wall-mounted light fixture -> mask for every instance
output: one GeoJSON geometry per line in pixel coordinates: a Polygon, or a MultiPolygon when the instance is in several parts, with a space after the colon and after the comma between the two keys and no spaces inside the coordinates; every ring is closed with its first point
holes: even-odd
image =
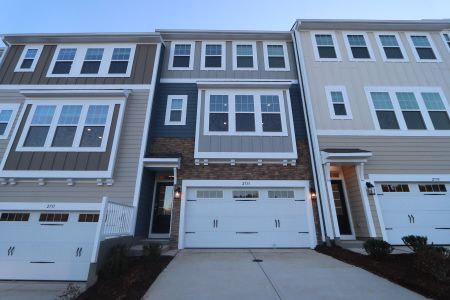
{"type": "Polygon", "coordinates": [[[314,188],[310,188],[310,191],[309,189],[310,195],[312,200],[316,200],[317,197],[316,192],[314,188]]]}
{"type": "Polygon", "coordinates": [[[180,199],[181,197],[181,189],[182,188],[178,187],[175,189],[174,198],[176,199],[180,199]]]}
{"type": "Polygon", "coordinates": [[[372,183],[368,182],[366,182],[366,186],[368,195],[374,195],[376,194],[375,187],[372,183]]]}

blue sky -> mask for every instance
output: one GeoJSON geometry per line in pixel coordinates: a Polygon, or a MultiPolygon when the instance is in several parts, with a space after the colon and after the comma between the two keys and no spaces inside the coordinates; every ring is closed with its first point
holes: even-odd
{"type": "Polygon", "coordinates": [[[450,0],[261,0],[225,0],[219,1],[207,0],[77,0],[1,0],[2,13],[0,17],[0,33],[94,32],[121,32],[152,31],[156,28],[173,29],[212,29],[289,30],[296,18],[326,18],[343,19],[347,18],[368,19],[405,19],[450,18],[450,0]]]}

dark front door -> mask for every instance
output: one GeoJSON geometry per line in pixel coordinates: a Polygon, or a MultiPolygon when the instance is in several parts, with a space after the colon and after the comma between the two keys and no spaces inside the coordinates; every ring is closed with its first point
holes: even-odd
{"type": "Polygon", "coordinates": [[[337,219],[339,227],[340,233],[342,235],[352,235],[348,212],[346,205],[345,196],[343,189],[343,185],[341,180],[332,180],[331,182],[333,195],[335,204],[337,219]]]}
{"type": "Polygon", "coordinates": [[[152,234],[169,234],[170,230],[171,215],[172,211],[173,193],[173,183],[169,182],[161,182],[156,184],[156,190],[154,202],[153,218],[152,225],[152,234]]]}

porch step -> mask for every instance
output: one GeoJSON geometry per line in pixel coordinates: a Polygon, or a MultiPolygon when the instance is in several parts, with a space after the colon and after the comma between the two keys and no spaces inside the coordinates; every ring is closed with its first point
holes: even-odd
{"type": "Polygon", "coordinates": [[[130,248],[128,252],[128,256],[143,256],[144,252],[143,247],[144,249],[144,245],[149,244],[157,244],[161,245],[161,255],[165,255],[165,253],[169,251],[170,248],[168,240],[145,239],[140,241],[131,247],[130,248]]]}
{"type": "Polygon", "coordinates": [[[360,248],[362,249],[365,241],[360,240],[344,241],[340,240],[335,242],[337,243],[336,244],[341,247],[346,249],[355,248],[360,248]]]}

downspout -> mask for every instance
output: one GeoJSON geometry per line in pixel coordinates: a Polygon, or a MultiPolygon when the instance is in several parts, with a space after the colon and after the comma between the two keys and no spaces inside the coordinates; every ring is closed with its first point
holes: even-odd
{"type": "MultiPolygon", "coordinates": [[[[298,22],[296,22],[291,29],[291,32],[294,43],[295,56],[297,68],[297,73],[299,80],[299,84],[306,125],[307,134],[309,142],[308,144],[311,155],[312,163],[312,168],[316,193],[317,201],[319,205],[319,218],[322,235],[322,242],[326,242],[327,245],[330,245],[330,237],[333,238],[333,236],[329,221],[328,215],[324,209],[321,194],[326,195],[327,194],[322,184],[324,181],[321,163],[319,144],[316,136],[314,136],[315,132],[315,126],[312,126],[313,119],[310,115],[311,113],[306,104],[306,93],[304,85],[308,84],[302,73],[304,66],[301,62],[302,54],[299,46],[301,41],[297,35],[298,34],[296,30],[298,22]],[[317,152],[313,150],[318,148],[317,152]],[[319,153],[319,157],[317,157],[317,153],[319,153]]],[[[326,202],[326,196],[325,197],[324,196],[326,202]]]]}

